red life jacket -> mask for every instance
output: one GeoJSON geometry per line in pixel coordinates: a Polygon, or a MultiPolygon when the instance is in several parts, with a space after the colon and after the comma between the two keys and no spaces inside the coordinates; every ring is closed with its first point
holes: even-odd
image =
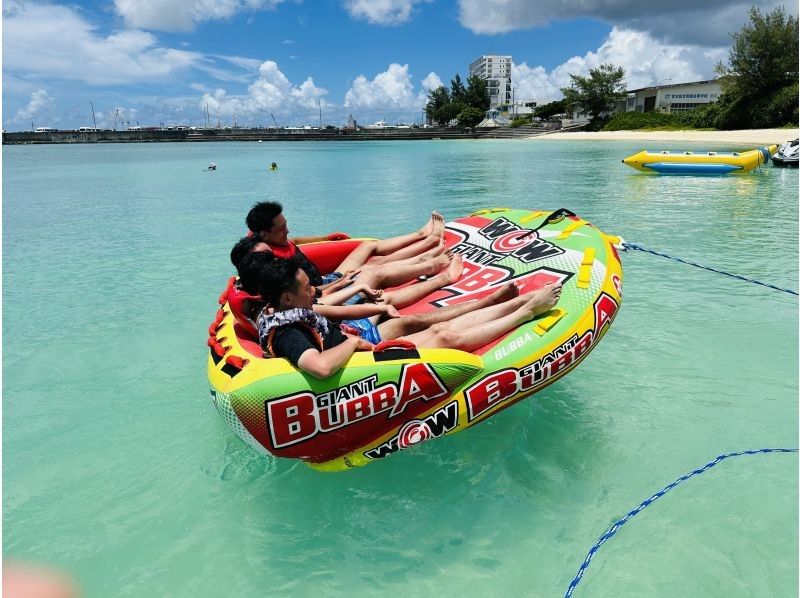
{"type": "Polygon", "coordinates": [[[287,259],[295,256],[297,252],[297,247],[293,242],[289,241],[287,246],[275,246],[268,243],[267,244],[275,257],[283,259],[287,259]]]}

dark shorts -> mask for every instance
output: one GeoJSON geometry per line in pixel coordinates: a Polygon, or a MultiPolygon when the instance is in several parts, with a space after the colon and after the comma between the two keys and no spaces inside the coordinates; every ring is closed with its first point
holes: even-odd
{"type": "Polygon", "coordinates": [[[382,341],[377,327],[367,318],[361,318],[363,319],[351,320],[347,320],[343,321],[344,324],[357,330],[361,338],[373,344],[378,344],[382,341]]]}

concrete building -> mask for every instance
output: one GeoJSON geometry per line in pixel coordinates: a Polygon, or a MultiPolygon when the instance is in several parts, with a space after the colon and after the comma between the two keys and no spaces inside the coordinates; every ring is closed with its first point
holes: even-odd
{"type": "Polygon", "coordinates": [[[722,91],[719,79],[648,87],[628,91],[627,99],[622,100],[618,103],[616,111],[639,112],[649,112],[656,111],[666,113],[684,112],[717,100],[722,91]]]}
{"type": "Polygon", "coordinates": [[[490,99],[490,110],[497,109],[501,106],[506,106],[512,103],[512,91],[511,78],[512,56],[484,55],[469,65],[469,75],[476,75],[486,81],[490,99]]]}

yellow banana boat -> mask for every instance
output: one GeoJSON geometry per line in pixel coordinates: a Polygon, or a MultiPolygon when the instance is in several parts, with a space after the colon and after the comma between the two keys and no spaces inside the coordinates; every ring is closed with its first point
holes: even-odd
{"type": "Polygon", "coordinates": [[[744,174],[769,161],[769,157],[776,151],[778,145],[773,145],[742,152],[712,152],[668,151],[652,152],[645,150],[623,159],[623,163],[639,171],[660,174],[744,174]]]}

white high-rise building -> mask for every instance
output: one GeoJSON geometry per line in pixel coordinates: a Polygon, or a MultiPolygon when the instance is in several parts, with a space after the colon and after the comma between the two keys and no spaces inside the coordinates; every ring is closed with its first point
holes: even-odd
{"type": "Polygon", "coordinates": [[[506,106],[512,103],[512,89],[511,78],[512,56],[484,55],[469,65],[469,75],[476,75],[486,81],[490,99],[490,109],[496,109],[500,106],[506,106]]]}

